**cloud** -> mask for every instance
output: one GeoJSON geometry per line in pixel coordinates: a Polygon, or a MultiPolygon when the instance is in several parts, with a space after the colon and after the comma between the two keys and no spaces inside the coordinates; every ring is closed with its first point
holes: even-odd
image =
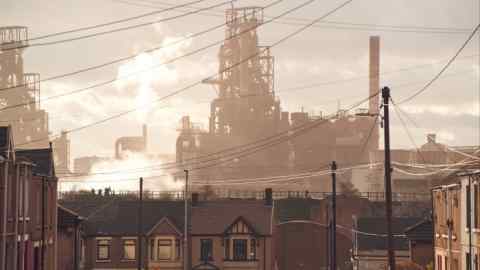
{"type": "Polygon", "coordinates": [[[82,190],[111,188],[117,191],[138,190],[138,178],[144,177],[144,189],[158,191],[177,191],[182,190],[183,182],[175,181],[160,165],[166,162],[161,159],[149,157],[141,154],[132,153],[128,153],[123,159],[109,159],[95,164],[90,171],[88,176],[70,179],[60,180],[60,190],[71,190],[78,189],[82,190]]]}
{"type": "Polygon", "coordinates": [[[408,113],[413,114],[424,114],[428,113],[442,116],[447,117],[455,117],[464,115],[468,116],[472,116],[479,117],[480,115],[480,102],[472,102],[470,103],[459,104],[451,105],[439,105],[427,104],[409,105],[405,105],[401,107],[408,113]]]}

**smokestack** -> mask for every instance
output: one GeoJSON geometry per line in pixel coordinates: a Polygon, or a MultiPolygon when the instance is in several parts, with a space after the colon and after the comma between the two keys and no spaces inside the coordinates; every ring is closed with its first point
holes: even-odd
{"type": "MultiPolygon", "coordinates": [[[[379,93],[380,87],[379,73],[380,69],[380,36],[370,36],[369,47],[369,96],[371,96],[379,93]]],[[[377,96],[369,100],[369,110],[370,114],[379,114],[379,103],[380,95],[377,96]]]]}
{"type": "Polygon", "coordinates": [[[142,134],[144,142],[144,152],[147,152],[147,125],[145,124],[143,124],[142,130],[142,134]]]}

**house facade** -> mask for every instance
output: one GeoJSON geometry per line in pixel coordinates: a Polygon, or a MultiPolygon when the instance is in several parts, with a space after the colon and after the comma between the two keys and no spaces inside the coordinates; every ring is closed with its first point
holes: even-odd
{"type": "Polygon", "coordinates": [[[271,196],[266,196],[267,200],[224,200],[198,201],[195,195],[192,200],[191,251],[191,269],[233,269],[258,270],[263,269],[272,270],[272,201],[271,196]]]}
{"type": "Polygon", "coordinates": [[[462,269],[468,269],[475,270],[480,269],[480,171],[469,173],[460,174],[462,195],[461,208],[463,210],[463,214],[461,214],[461,239],[462,253],[464,258],[462,261],[462,269]]]}
{"type": "MultiPolygon", "coordinates": [[[[82,225],[84,232],[84,247],[80,246],[80,255],[84,250],[79,268],[87,270],[137,269],[140,252],[144,269],[161,269],[182,270],[186,262],[188,269],[232,269],[271,270],[273,265],[272,260],[272,200],[218,199],[200,202],[198,195],[192,194],[188,212],[189,220],[188,249],[185,257],[184,234],[184,202],[171,200],[144,200],[142,206],[142,226],[138,224],[138,212],[139,202],[131,199],[116,199],[112,197],[109,202],[98,200],[97,208],[92,201],[65,202],[61,203],[86,215],[82,225]],[[142,237],[141,249],[138,244],[138,233],[141,226],[142,237]],[[81,210],[88,208],[88,211],[81,210]]],[[[61,257],[66,256],[67,251],[62,249],[58,251],[61,257]]]]}
{"type": "Polygon", "coordinates": [[[56,238],[57,216],[56,212],[57,196],[57,179],[55,175],[52,148],[40,149],[20,150],[16,149],[12,137],[11,129],[7,127],[0,127],[0,147],[1,155],[0,159],[1,169],[1,196],[2,202],[0,212],[0,270],[23,270],[56,269],[56,238]]]}
{"type": "Polygon", "coordinates": [[[435,265],[435,269],[440,270],[459,270],[465,268],[461,268],[462,259],[463,259],[461,239],[462,233],[461,216],[463,212],[461,208],[462,190],[461,185],[458,183],[438,187],[432,190],[433,210],[434,232],[435,265]]]}
{"type": "Polygon", "coordinates": [[[431,217],[427,217],[427,218],[414,225],[410,227],[405,230],[405,234],[408,240],[409,250],[409,256],[411,261],[423,267],[427,267],[429,265],[433,265],[434,252],[433,249],[433,223],[431,217]]]}
{"type": "MultiPolygon", "coordinates": [[[[386,221],[385,217],[361,217],[353,221],[355,225],[354,232],[353,250],[352,253],[353,269],[358,270],[372,270],[387,269],[388,262],[388,258],[386,236],[386,221]]],[[[393,217],[392,220],[393,245],[396,263],[410,261],[408,240],[405,237],[401,236],[406,229],[420,221],[420,218],[402,217],[393,217]]]]}
{"type": "Polygon", "coordinates": [[[142,238],[140,249],[138,238],[139,227],[137,214],[139,205],[138,201],[128,200],[119,201],[114,200],[102,206],[102,209],[96,212],[85,221],[85,250],[84,269],[137,269],[137,260],[141,253],[143,268],[147,269],[183,269],[183,263],[183,233],[183,203],[179,201],[143,201],[143,213],[141,230],[142,238]]]}
{"type": "Polygon", "coordinates": [[[58,204],[57,216],[58,221],[57,226],[57,249],[61,251],[61,256],[57,256],[57,269],[68,270],[78,270],[83,269],[84,265],[85,251],[84,233],[82,225],[83,217],[73,211],[58,204]]]}

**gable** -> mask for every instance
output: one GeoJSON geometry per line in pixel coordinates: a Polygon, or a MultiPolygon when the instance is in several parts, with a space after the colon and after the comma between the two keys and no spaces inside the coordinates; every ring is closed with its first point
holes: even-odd
{"type": "Polygon", "coordinates": [[[226,229],[225,234],[256,234],[255,230],[253,228],[250,224],[250,223],[246,221],[243,217],[239,217],[226,229]]]}
{"type": "Polygon", "coordinates": [[[158,223],[153,226],[151,230],[146,234],[148,235],[182,235],[181,231],[166,217],[163,217],[158,223]]]}

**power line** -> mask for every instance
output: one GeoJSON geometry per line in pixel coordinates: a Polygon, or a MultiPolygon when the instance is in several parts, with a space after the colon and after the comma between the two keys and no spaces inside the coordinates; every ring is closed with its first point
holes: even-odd
{"type": "MultiPolygon", "coordinates": [[[[219,74],[215,72],[215,74],[177,90],[153,101],[151,104],[159,102],[186,91],[193,87],[203,83],[206,80],[214,78],[219,74]]],[[[103,123],[122,116],[136,111],[143,108],[138,107],[134,107],[134,108],[111,116],[106,118],[90,124],[86,126],[80,127],[67,131],[68,133],[72,132],[103,123]]],[[[270,48],[278,45],[293,37],[302,32],[308,28],[308,26],[305,26],[289,34],[276,42],[269,47],[270,48]]],[[[243,60],[236,63],[220,72],[218,73],[224,72],[230,70],[243,63],[259,55],[269,48],[265,48],[258,53],[252,55],[243,60]]],[[[335,12],[349,3],[354,0],[349,0],[331,11],[320,17],[316,20],[311,23],[313,23],[326,17],[335,12]]],[[[303,7],[313,2],[315,0],[309,0],[299,5],[294,8],[279,15],[278,17],[285,15],[303,7]]],[[[35,141],[49,140],[48,136],[47,138],[43,138],[35,141]]],[[[33,142],[24,143],[29,144],[33,142]]]]}
{"type": "Polygon", "coordinates": [[[370,138],[372,135],[378,124],[377,122],[380,115],[378,114],[376,114],[373,122],[371,127],[370,128],[368,135],[362,146],[359,156],[360,157],[362,156],[366,148],[366,147],[370,140],[370,138]]]}
{"type": "Polygon", "coordinates": [[[207,0],[197,0],[177,5],[171,5],[170,7],[155,11],[137,15],[135,16],[125,18],[107,22],[89,26],[76,28],[59,32],[53,33],[48,34],[31,38],[29,38],[29,41],[43,39],[61,35],[69,34],[77,32],[90,30],[92,29],[99,28],[112,25],[126,22],[154,15],[184,7],[194,4],[198,4],[207,0]]]}
{"type": "Polygon", "coordinates": [[[404,99],[397,103],[397,104],[401,105],[402,104],[410,101],[428,89],[448,68],[455,60],[462,51],[474,36],[477,32],[480,27],[479,23],[472,32],[467,39],[458,50],[455,54],[440,71],[440,72],[435,76],[423,87],[410,96],[404,99]]]}
{"type": "Polygon", "coordinates": [[[416,144],[414,139],[407,125],[402,117],[400,113],[401,113],[398,109],[398,107],[391,97],[390,99],[393,105],[394,109],[394,110],[396,114],[395,114],[399,120],[407,136],[412,144],[414,148],[421,158],[423,163],[424,163],[425,165],[426,161],[417,144],[416,144]]]}
{"type": "MultiPolygon", "coordinates": [[[[320,24],[329,24],[334,26],[322,25],[316,25],[313,27],[354,30],[371,30],[391,32],[421,33],[455,34],[462,34],[469,33],[470,29],[466,28],[452,27],[436,27],[416,26],[400,25],[382,24],[358,23],[335,21],[329,21],[325,20],[320,24]]],[[[142,1],[124,0],[113,0],[113,1],[129,5],[156,9],[163,7],[158,5],[170,6],[173,4],[164,2],[141,0],[142,1]]],[[[282,21],[274,22],[280,24],[297,26],[300,25],[298,22],[310,21],[306,18],[291,17],[287,17],[282,21]]],[[[199,15],[222,17],[222,14],[218,12],[203,12],[199,15]]],[[[195,9],[199,7],[188,6],[183,9],[195,9]]]]}
{"type": "MultiPolygon", "coordinates": [[[[442,146],[446,149],[441,149],[437,144],[433,144],[438,150],[446,152],[447,151],[455,152],[468,158],[480,160],[480,158],[476,156],[472,155],[470,155],[461,151],[456,150],[447,146],[448,145],[444,145],[442,146]]],[[[393,104],[399,118],[406,127],[406,125],[401,116],[402,115],[407,116],[411,123],[413,123],[417,128],[419,127],[412,118],[408,116],[408,114],[395,104],[393,100],[392,99],[392,104],[393,104]]],[[[412,137],[410,132],[409,132],[411,140],[413,141],[413,137],[412,137]]],[[[425,163],[426,163],[424,159],[423,161],[425,163]]]]}
{"type": "MultiPolygon", "coordinates": [[[[142,54],[149,53],[162,49],[170,47],[174,45],[181,44],[191,39],[205,34],[224,27],[227,23],[226,22],[221,24],[213,26],[201,31],[191,34],[186,37],[164,44],[127,56],[119,58],[96,65],[80,69],[66,73],[56,75],[44,78],[34,83],[39,83],[64,78],[90,71],[102,68],[129,60],[133,59],[142,54]]],[[[0,88],[0,91],[12,89],[29,85],[29,83],[21,84],[5,88],[0,88]]],[[[261,8],[267,9],[282,2],[284,0],[277,0],[261,8]]]]}
{"type": "MultiPolygon", "coordinates": [[[[231,4],[231,0],[223,2],[213,5],[178,15],[164,18],[158,20],[137,24],[132,25],[118,28],[104,31],[70,38],[59,40],[41,43],[37,43],[4,49],[3,51],[15,50],[24,48],[29,47],[46,46],[75,41],[114,33],[128,30],[142,27],[152,25],[163,22],[177,19],[198,13],[204,10],[207,10],[221,6],[231,4]]],[[[50,35],[56,35],[55,33],[50,35]]]]}
{"type": "MultiPolygon", "coordinates": [[[[42,102],[45,101],[82,92],[102,86],[106,85],[111,84],[117,81],[136,76],[136,75],[149,70],[172,63],[176,61],[192,55],[196,54],[205,50],[221,44],[227,40],[229,40],[267,24],[270,23],[276,19],[295,11],[303,7],[302,5],[282,13],[276,17],[272,19],[244,30],[231,36],[226,39],[219,40],[208,45],[171,59],[165,61],[159,64],[153,65],[139,71],[137,71],[118,77],[114,78],[98,83],[85,87],[76,89],[71,91],[60,94],[47,97],[41,100],[42,102]]],[[[0,112],[6,110],[23,106],[32,104],[37,101],[31,101],[29,102],[21,103],[5,107],[0,110],[0,112]]],[[[12,86],[14,87],[1,88],[0,91],[6,91],[20,86],[12,86]]],[[[270,5],[271,6],[276,4],[284,0],[278,0],[270,5]]],[[[305,5],[310,3],[315,0],[310,0],[305,3],[305,5]]],[[[252,58],[256,56],[255,54],[252,58]]]]}

